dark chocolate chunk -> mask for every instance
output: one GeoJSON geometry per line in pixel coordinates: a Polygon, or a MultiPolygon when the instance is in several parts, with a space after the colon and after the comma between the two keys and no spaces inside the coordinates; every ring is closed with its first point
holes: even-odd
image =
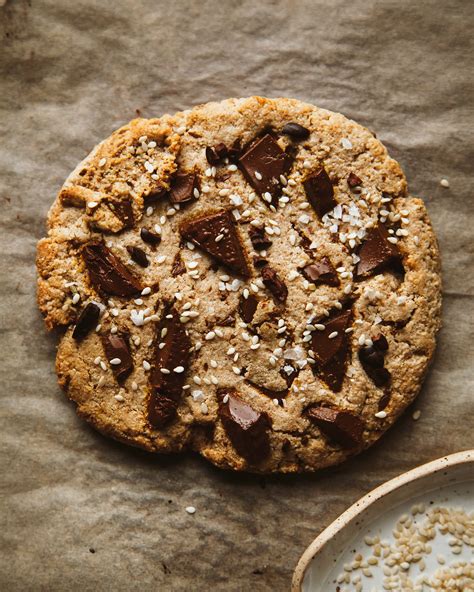
{"type": "Polygon", "coordinates": [[[194,190],[199,188],[198,177],[196,173],[178,173],[173,179],[170,190],[170,202],[177,204],[181,204],[186,203],[195,199],[194,190]]]}
{"type": "Polygon", "coordinates": [[[77,321],[74,329],[72,335],[74,339],[79,340],[83,339],[88,333],[96,327],[99,319],[100,313],[100,308],[95,303],[90,302],[83,308],[77,321]]]}
{"type": "Polygon", "coordinates": [[[150,375],[150,383],[153,390],[152,399],[157,400],[164,396],[174,400],[177,404],[181,396],[190,358],[191,342],[184,325],[180,322],[179,315],[176,310],[172,309],[166,311],[156,333],[154,358],[150,375]],[[161,343],[165,344],[160,348],[161,343]]]}
{"type": "Polygon", "coordinates": [[[149,194],[144,196],[144,203],[145,207],[156,204],[159,201],[164,198],[167,194],[167,193],[166,189],[160,189],[159,191],[152,193],[149,194]]]}
{"type": "Polygon", "coordinates": [[[325,284],[331,286],[340,286],[340,281],[336,271],[331,262],[327,257],[323,257],[321,260],[306,266],[302,270],[302,274],[307,280],[317,284],[325,284]]]}
{"type": "Polygon", "coordinates": [[[241,148],[240,141],[238,138],[237,140],[235,140],[232,146],[228,150],[228,156],[227,156],[230,162],[235,163],[237,162],[239,157],[240,157],[241,152],[241,148]]]}
{"type": "Polygon", "coordinates": [[[362,366],[367,374],[373,381],[377,387],[381,387],[387,384],[391,379],[391,374],[384,366],[384,358],[388,348],[388,342],[384,335],[381,334],[373,340],[373,345],[360,348],[358,354],[362,366]]]}
{"type": "Polygon", "coordinates": [[[176,416],[177,402],[173,399],[158,391],[150,393],[147,406],[148,418],[149,423],[155,427],[159,428],[163,427],[168,423],[176,416]]]}
{"type": "Polygon", "coordinates": [[[362,181],[356,174],[351,172],[348,177],[347,180],[348,185],[351,189],[354,188],[359,187],[362,185],[362,181]]]}
{"type": "Polygon", "coordinates": [[[134,217],[132,205],[130,199],[126,199],[122,200],[113,202],[113,210],[117,217],[124,223],[124,228],[131,228],[134,223],[134,217]]]}
{"type": "Polygon", "coordinates": [[[365,278],[376,274],[388,268],[398,271],[402,268],[402,257],[396,245],[387,240],[389,236],[387,230],[383,224],[379,225],[368,230],[365,241],[360,246],[358,253],[360,260],[357,265],[356,270],[356,278],[365,278]]]}
{"type": "Polygon", "coordinates": [[[158,245],[161,241],[161,236],[151,231],[144,227],[140,229],[140,236],[143,241],[153,246],[154,246],[158,245]]]}
{"type": "Polygon", "coordinates": [[[349,339],[348,334],[344,331],[348,328],[351,318],[351,311],[338,311],[327,320],[321,322],[326,325],[324,330],[317,330],[312,333],[311,347],[315,361],[313,367],[313,371],[335,392],[340,391],[344,379],[349,349],[349,339]]]}
{"type": "Polygon", "coordinates": [[[270,451],[268,430],[271,426],[270,420],[266,413],[257,411],[248,404],[243,401],[234,389],[221,389],[219,392],[220,403],[219,404],[219,416],[222,422],[224,429],[237,452],[251,464],[257,464],[266,458],[270,451]]]}
{"type": "Polygon", "coordinates": [[[122,382],[131,372],[133,368],[133,361],[131,355],[128,335],[122,334],[109,334],[102,337],[102,341],[106,357],[109,362],[110,366],[115,377],[118,382],[122,382]],[[113,359],[119,359],[121,363],[115,364],[110,364],[113,359]]]}
{"type": "Polygon", "coordinates": [[[290,122],[285,125],[282,129],[282,134],[289,136],[292,140],[296,141],[300,141],[305,140],[310,136],[310,131],[306,128],[295,122],[290,122]]]}
{"type": "Polygon", "coordinates": [[[295,367],[291,364],[287,362],[285,362],[280,371],[280,375],[284,378],[287,384],[288,388],[290,388],[294,380],[299,373],[299,369],[295,367]]]}
{"type": "Polygon", "coordinates": [[[171,275],[174,277],[181,275],[186,272],[186,267],[179,252],[177,252],[173,261],[171,272],[171,275]]]}
{"type": "Polygon", "coordinates": [[[334,190],[330,179],[324,168],[321,169],[307,178],[303,183],[307,198],[310,203],[317,214],[321,218],[328,212],[332,210],[337,204],[336,200],[334,198],[334,190]]]}
{"type": "Polygon", "coordinates": [[[149,267],[149,262],[145,251],[138,247],[134,246],[126,246],[127,250],[130,255],[131,259],[136,263],[142,267],[149,267]]]}
{"type": "Polygon", "coordinates": [[[214,149],[210,147],[206,147],[205,151],[206,159],[211,166],[219,165],[220,161],[220,160],[216,153],[214,149]]]}
{"type": "Polygon", "coordinates": [[[259,269],[267,265],[269,263],[268,262],[265,258],[258,256],[254,256],[253,259],[253,263],[255,268],[259,269]]]}
{"type": "Polygon", "coordinates": [[[241,297],[239,304],[239,313],[245,323],[250,323],[252,320],[258,305],[258,300],[253,294],[249,294],[247,298],[241,297]]]}
{"type": "Polygon", "coordinates": [[[244,250],[243,249],[233,216],[230,211],[224,210],[215,213],[207,214],[196,219],[192,219],[183,223],[180,228],[181,233],[184,238],[193,242],[219,262],[231,270],[245,277],[250,277],[250,271],[244,250]]]}
{"type": "Polygon", "coordinates": [[[238,165],[246,179],[258,194],[262,195],[267,192],[272,196],[272,203],[275,207],[277,203],[277,199],[281,194],[281,188],[280,175],[287,175],[292,167],[293,158],[282,150],[276,141],[270,134],[266,134],[251,145],[249,149],[239,158],[238,165]]]}
{"type": "Polygon", "coordinates": [[[357,416],[350,412],[324,407],[314,406],[307,409],[307,414],[310,420],[314,422],[326,436],[333,440],[345,448],[353,448],[361,445],[363,432],[365,427],[363,421],[357,416]]]}
{"type": "Polygon", "coordinates": [[[272,244],[272,241],[267,237],[264,226],[253,226],[251,225],[248,231],[251,242],[253,246],[256,251],[265,250],[269,248],[272,244]]]}
{"type": "Polygon", "coordinates": [[[267,265],[261,269],[262,279],[263,283],[272,294],[276,300],[280,303],[284,303],[286,301],[288,294],[288,290],[285,284],[281,279],[273,268],[267,265]]]}
{"type": "Polygon", "coordinates": [[[129,297],[140,293],[142,289],[139,279],[101,242],[89,242],[82,248],[82,255],[89,274],[90,281],[99,292],[109,295],[113,295],[123,297],[129,297]]]}

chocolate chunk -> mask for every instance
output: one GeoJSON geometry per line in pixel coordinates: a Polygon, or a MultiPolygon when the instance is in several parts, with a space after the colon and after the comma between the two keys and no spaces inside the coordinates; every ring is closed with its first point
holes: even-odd
{"type": "Polygon", "coordinates": [[[254,256],[253,259],[253,263],[255,268],[259,269],[267,265],[269,263],[268,262],[265,258],[258,256],[254,256]]]}
{"type": "Polygon", "coordinates": [[[377,387],[382,387],[391,381],[391,374],[384,366],[384,358],[388,348],[388,342],[384,335],[381,334],[373,340],[373,345],[360,348],[358,354],[362,366],[367,374],[373,381],[377,387]]]}
{"type": "MultiPolygon", "coordinates": [[[[156,333],[154,358],[150,375],[150,383],[152,390],[148,409],[150,422],[158,426],[151,420],[155,413],[160,415],[164,397],[173,400],[177,406],[182,393],[182,388],[184,384],[191,354],[191,342],[184,325],[180,322],[179,315],[176,310],[172,309],[166,311],[156,333]],[[165,345],[160,348],[161,342],[165,345]]],[[[170,407],[166,402],[166,408],[170,407]]]]}
{"type": "Polygon", "coordinates": [[[167,194],[167,193],[166,189],[160,189],[159,191],[152,193],[149,194],[144,196],[144,203],[145,207],[156,204],[156,203],[164,198],[167,194]]]}
{"type": "Polygon", "coordinates": [[[133,261],[142,267],[149,267],[149,262],[145,251],[138,247],[134,246],[126,246],[127,250],[131,257],[133,261]]]}
{"type": "Polygon", "coordinates": [[[220,401],[218,413],[223,425],[224,429],[237,452],[251,464],[257,464],[266,458],[270,451],[268,430],[271,426],[270,420],[266,413],[257,411],[248,404],[243,401],[234,389],[220,389],[219,394],[220,401]],[[223,402],[225,397],[226,403],[223,402]]]}
{"type": "Polygon", "coordinates": [[[363,421],[357,416],[352,413],[345,411],[323,407],[314,406],[309,408],[307,411],[308,418],[315,423],[325,435],[345,448],[353,448],[361,445],[363,432],[365,427],[363,421]]]}
{"type": "Polygon", "coordinates": [[[253,294],[249,294],[248,298],[241,297],[239,304],[239,313],[245,323],[250,323],[252,320],[258,305],[258,300],[253,294]]]}
{"type": "Polygon", "coordinates": [[[240,157],[241,152],[241,148],[240,141],[238,138],[237,140],[235,140],[232,146],[228,150],[228,154],[227,156],[230,162],[235,163],[237,162],[239,157],[240,157]]]}
{"type": "Polygon", "coordinates": [[[219,164],[220,160],[213,148],[209,147],[206,147],[205,151],[206,159],[211,166],[215,166],[219,164]]]}
{"type": "Polygon", "coordinates": [[[101,242],[89,242],[82,248],[82,255],[85,263],[88,270],[90,281],[99,292],[108,295],[113,295],[123,297],[128,297],[138,294],[142,289],[140,282],[136,276],[101,242]]]}
{"type": "Polygon", "coordinates": [[[171,275],[174,277],[181,275],[186,272],[186,267],[179,252],[177,252],[173,261],[171,272],[171,275]]]}
{"type": "Polygon", "coordinates": [[[324,168],[321,169],[307,178],[303,183],[307,198],[310,203],[320,218],[333,209],[337,204],[334,198],[334,190],[330,179],[324,168]]]}
{"type": "Polygon", "coordinates": [[[310,131],[306,128],[295,122],[290,122],[285,125],[282,129],[282,134],[289,136],[292,140],[297,141],[301,141],[307,139],[310,135],[310,131]]]}
{"type": "Polygon", "coordinates": [[[198,177],[196,173],[179,173],[173,179],[170,190],[170,202],[177,204],[181,204],[186,203],[195,199],[194,190],[196,189],[199,191],[198,177]]]}
{"type": "Polygon", "coordinates": [[[113,210],[116,215],[123,223],[125,228],[129,228],[133,227],[134,221],[134,217],[132,205],[130,199],[124,199],[126,200],[115,201],[109,207],[113,210]]]}
{"type": "Polygon", "coordinates": [[[315,361],[313,367],[313,371],[335,392],[340,391],[344,379],[349,349],[349,339],[348,334],[344,331],[348,328],[351,318],[351,311],[339,311],[327,320],[321,322],[326,325],[324,330],[317,330],[312,333],[311,347],[315,361]]]}
{"type": "Polygon", "coordinates": [[[402,257],[396,245],[387,240],[389,236],[387,230],[383,224],[379,225],[368,230],[365,241],[361,244],[357,254],[360,258],[356,268],[356,278],[365,278],[376,274],[388,268],[398,271],[402,270],[402,257]]]}
{"type": "Polygon", "coordinates": [[[153,246],[160,244],[161,240],[161,236],[151,231],[144,227],[140,229],[140,236],[143,241],[153,246]]]}
{"type": "Polygon", "coordinates": [[[362,185],[362,180],[355,174],[351,172],[348,177],[347,180],[348,185],[350,188],[354,188],[359,187],[362,185]]]}
{"type": "Polygon", "coordinates": [[[284,378],[287,384],[288,388],[290,388],[294,380],[299,373],[299,369],[294,367],[291,363],[285,362],[280,371],[280,375],[284,378]]]}
{"type": "Polygon", "coordinates": [[[320,261],[308,265],[302,269],[302,274],[307,280],[317,284],[326,284],[330,286],[339,286],[340,284],[339,278],[336,271],[331,262],[327,257],[323,257],[320,261]]]}
{"type": "Polygon", "coordinates": [[[122,382],[131,372],[133,368],[133,362],[130,351],[128,335],[110,334],[103,336],[102,341],[106,357],[109,363],[115,359],[120,359],[120,364],[109,364],[115,377],[118,382],[122,382]]]}
{"type": "Polygon", "coordinates": [[[250,226],[248,231],[251,242],[253,246],[256,251],[265,250],[269,248],[272,244],[272,241],[268,239],[265,230],[264,225],[260,226],[250,226]]]}
{"type": "Polygon", "coordinates": [[[96,327],[99,319],[100,313],[100,308],[95,303],[90,302],[83,308],[74,328],[72,335],[74,339],[79,340],[83,339],[88,333],[96,327]]]}
{"type": "Polygon", "coordinates": [[[280,278],[277,273],[273,268],[267,265],[261,269],[262,280],[264,284],[278,302],[283,303],[286,301],[288,294],[288,290],[285,284],[280,278]]]}
{"type": "Polygon", "coordinates": [[[249,149],[238,159],[238,165],[246,179],[258,194],[262,195],[267,192],[272,196],[272,203],[275,207],[277,203],[277,199],[281,194],[280,175],[287,175],[292,167],[293,158],[282,150],[276,141],[270,134],[266,134],[251,145],[249,149]]]}
{"type": "Polygon", "coordinates": [[[159,428],[163,427],[168,423],[176,416],[177,402],[160,392],[152,392],[148,400],[147,410],[148,414],[148,422],[155,427],[159,428]]]}
{"type": "Polygon", "coordinates": [[[193,242],[219,262],[231,270],[245,277],[250,277],[250,271],[246,257],[240,239],[236,226],[235,221],[230,211],[222,210],[215,213],[205,215],[199,218],[185,222],[180,226],[180,232],[185,239],[193,242]]]}

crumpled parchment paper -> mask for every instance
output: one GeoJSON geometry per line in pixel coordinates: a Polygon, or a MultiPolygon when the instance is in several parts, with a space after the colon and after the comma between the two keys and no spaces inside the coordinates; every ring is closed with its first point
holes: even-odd
{"type": "Polygon", "coordinates": [[[275,0],[232,2],[225,0],[184,1],[4,0],[0,2],[0,77],[1,411],[0,589],[7,591],[147,591],[166,590],[288,591],[292,572],[300,553],[321,530],[352,502],[384,481],[427,460],[474,446],[473,344],[474,319],[474,217],[472,181],[473,78],[472,73],[474,4],[468,0],[425,1],[397,0],[275,0]],[[211,100],[253,94],[295,97],[343,113],[376,131],[405,169],[412,192],[425,199],[442,247],[444,270],[444,326],[434,364],[418,402],[373,449],[342,466],[318,475],[265,478],[221,472],[195,457],[155,457],[104,439],[79,419],[56,385],[54,369],[55,336],[46,334],[35,304],[35,244],[44,235],[46,212],[65,177],[97,142],[138,113],[151,117],[211,100]],[[411,418],[415,408],[423,412],[417,423],[411,418]],[[192,517],[184,511],[189,504],[198,509],[192,517]],[[440,187],[440,178],[448,178],[450,188],[440,187]]]}

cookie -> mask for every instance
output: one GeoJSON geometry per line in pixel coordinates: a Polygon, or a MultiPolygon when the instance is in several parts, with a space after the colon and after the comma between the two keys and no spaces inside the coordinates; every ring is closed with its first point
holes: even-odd
{"type": "Polygon", "coordinates": [[[311,471],[338,463],[373,444],[416,397],[435,347],[435,337],[440,325],[440,265],[437,243],[422,200],[408,195],[404,173],[372,133],[342,116],[295,100],[254,97],[208,104],[157,119],[135,119],[97,146],[67,179],[48,215],[49,235],[38,243],[38,302],[48,328],[64,327],[55,362],[60,385],[76,404],[78,414],[102,432],[121,441],[155,452],[196,451],[219,467],[265,473],[311,471]]]}

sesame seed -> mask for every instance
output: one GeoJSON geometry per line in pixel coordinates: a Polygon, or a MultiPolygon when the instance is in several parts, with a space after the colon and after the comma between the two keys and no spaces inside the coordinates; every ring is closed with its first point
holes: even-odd
{"type": "Polygon", "coordinates": [[[237,166],[234,164],[232,164],[227,167],[227,169],[232,172],[238,171],[237,170],[237,166]]]}
{"type": "Polygon", "coordinates": [[[204,402],[203,401],[200,405],[201,411],[203,414],[207,414],[208,412],[208,405],[204,402]]]}
{"type": "Polygon", "coordinates": [[[103,158],[100,159],[98,164],[99,164],[100,167],[102,167],[106,164],[107,160],[104,156],[103,158]]]}
{"type": "Polygon", "coordinates": [[[196,508],[193,506],[189,506],[185,508],[185,510],[186,512],[191,515],[195,513],[196,512],[196,508]]]}
{"type": "Polygon", "coordinates": [[[138,384],[134,381],[132,381],[131,386],[131,387],[133,391],[137,391],[138,389],[138,384]]]}
{"type": "Polygon", "coordinates": [[[160,372],[163,374],[168,375],[171,373],[169,369],[164,368],[160,368],[160,372]]]}
{"type": "Polygon", "coordinates": [[[151,216],[153,214],[154,210],[152,206],[148,206],[146,209],[146,216],[151,216]]]}
{"type": "Polygon", "coordinates": [[[119,402],[123,402],[125,400],[123,396],[121,394],[118,394],[114,395],[114,398],[119,402]]]}
{"type": "Polygon", "coordinates": [[[268,192],[264,192],[262,197],[266,202],[271,203],[272,201],[272,197],[270,193],[268,192]]]}
{"type": "Polygon", "coordinates": [[[167,256],[166,255],[162,255],[160,256],[156,259],[156,261],[159,265],[160,264],[164,262],[166,260],[167,256]]]}
{"type": "Polygon", "coordinates": [[[205,336],[205,340],[211,340],[215,337],[216,333],[213,331],[209,331],[205,336]]]}
{"type": "Polygon", "coordinates": [[[233,365],[232,370],[236,375],[240,375],[241,371],[241,369],[235,366],[234,367],[233,365]]]}
{"type": "Polygon", "coordinates": [[[335,331],[331,333],[330,333],[328,337],[330,339],[336,338],[335,337],[339,334],[337,333],[339,332],[335,331]]]}
{"type": "Polygon", "coordinates": [[[151,367],[150,363],[146,360],[144,360],[142,366],[143,364],[143,367],[145,371],[149,371],[151,368],[151,367]]]}
{"type": "Polygon", "coordinates": [[[110,364],[113,365],[117,365],[121,364],[121,359],[119,358],[111,358],[113,359],[109,360],[110,364]]]}
{"type": "Polygon", "coordinates": [[[193,377],[193,382],[198,385],[200,385],[202,382],[201,378],[196,375],[196,376],[193,377]]]}
{"type": "Polygon", "coordinates": [[[375,413],[375,417],[378,418],[383,419],[387,417],[387,412],[383,411],[377,411],[379,412],[375,413]]]}
{"type": "Polygon", "coordinates": [[[347,138],[342,138],[340,144],[341,142],[341,146],[345,149],[351,149],[353,146],[351,141],[347,138]]]}
{"type": "Polygon", "coordinates": [[[225,236],[221,233],[222,234],[217,235],[215,239],[215,242],[220,242],[224,237],[225,236]]]}
{"type": "Polygon", "coordinates": [[[72,301],[72,302],[74,305],[78,303],[80,300],[80,294],[76,292],[73,296],[72,301]]]}
{"type": "Polygon", "coordinates": [[[141,291],[141,295],[144,296],[149,295],[151,293],[151,289],[150,287],[146,287],[141,291]]]}
{"type": "Polygon", "coordinates": [[[225,395],[224,395],[223,399],[223,403],[225,404],[227,403],[229,399],[229,395],[227,394],[225,395]]]}
{"type": "Polygon", "coordinates": [[[256,171],[255,172],[255,178],[260,181],[261,181],[263,177],[262,176],[260,172],[256,171]]]}
{"type": "Polygon", "coordinates": [[[87,207],[91,209],[92,209],[98,206],[98,202],[94,201],[91,201],[87,203],[87,207]]]}
{"type": "Polygon", "coordinates": [[[107,369],[107,367],[104,361],[101,361],[100,364],[101,369],[104,371],[108,370],[107,369]]]}
{"type": "Polygon", "coordinates": [[[413,420],[416,421],[421,417],[421,412],[420,410],[416,410],[412,415],[413,420]]]}
{"type": "Polygon", "coordinates": [[[448,188],[450,185],[448,179],[444,178],[440,180],[440,185],[445,188],[448,188]]]}

